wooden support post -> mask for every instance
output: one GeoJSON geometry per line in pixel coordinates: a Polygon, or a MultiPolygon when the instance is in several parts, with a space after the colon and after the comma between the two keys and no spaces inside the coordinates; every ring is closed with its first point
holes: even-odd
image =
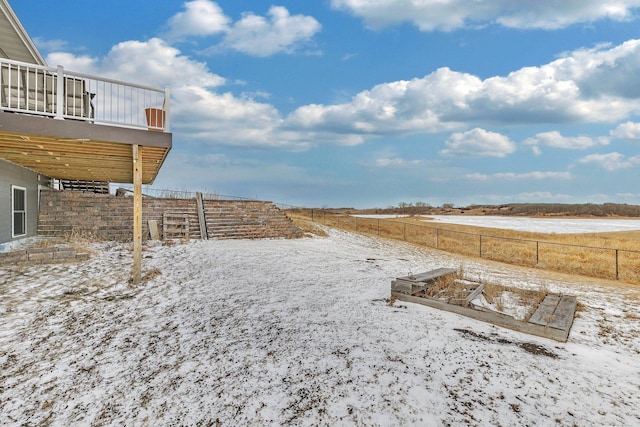
{"type": "Polygon", "coordinates": [[[203,196],[201,192],[196,192],[196,199],[198,212],[198,216],[200,229],[201,239],[204,240],[208,240],[208,235],[206,222],[206,218],[204,206],[203,196]]]}
{"type": "Polygon", "coordinates": [[[142,245],[142,154],[138,144],[132,146],[133,162],[133,184],[134,188],[133,207],[133,261],[132,278],[133,284],[139,284],[141,280],[142,245]]]}

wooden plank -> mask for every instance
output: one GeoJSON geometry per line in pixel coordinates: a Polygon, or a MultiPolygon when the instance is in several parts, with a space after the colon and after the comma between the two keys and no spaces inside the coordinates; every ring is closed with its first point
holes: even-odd
{"type": "Polygon", "coordinates": [[[448,268],[441,268],[413,275],[399,278],[398,279],[417,282],[423,282],[433,280],[445,275],[456,273],[457,271],[456,269],[448,268]]]}
{"type": "Polygon", "coordinates": [[[158,221],[156,220],[149,220],[148,222],[151,240],[159,240],[160,238],[159,230],[158,225],[158,221]]]}
{"type": "Polygon", "coordinates": [[[551,339],[562,342],[566,342],[569,332],[553,328],[549,328],[523,321],[516,320],[512,317],[500,313],[484,311],[464,307],[426,298],[417,297],[395,292],[391,292],[391,296],[398,300],[422,305],[454,313],[516,331],[551,339]]]}
{"type": "Polygon", "coordinates": [[[392,292],[397,292],[401,293],[410,294],[412,293],[412,289],[413,283],[414,282],[398,279],[391,282],[391,288],[392,292]]]}
{"type": "Polygon", "coordinates": [[[529,322],[535,324],[539,325],[546,326],[552,318],[558,304],[560,300],[560,295],[548,294],[540,304],[532,316],[530,317],[529,322]]]}
{"type": "Polygon", "coordinates": [[[476,289],[469,294],[465,300],[467,304],[468,303],[469,303],[474,299],[480,295],[483,291],[485,286],[484,284],[480,284],[476,289]]]}
{"type": "Polygon", "coordinates": [[[207,240],[208,238],[204,205],[203,196],[201,192],[196,192],[196,196],[198,215],[199,225],[201,237],[202,240],[207,240]]]}
{"type": "Polygon", "coordinates": [[[552,320],[548,324],[549,327],[559,329],[569,329],[572,325],[577,304],[577,298],[574,296],[562,296],[554,312],[552,320]]]}
{"type": "Polygon", "coordinates": [[[392,281],[392,291],[406,293],[404,294],[412,295],[420,291],[424,290],[437,279],[444,276],[455,274],[458,270],[449,268],[440,268],[434,270],[398,278],[394,281],[392,281]]]}

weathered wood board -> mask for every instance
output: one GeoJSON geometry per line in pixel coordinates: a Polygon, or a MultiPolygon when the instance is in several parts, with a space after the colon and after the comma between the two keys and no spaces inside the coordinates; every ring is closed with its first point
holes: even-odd
{"type": "Polygon", "coordinates": [[[160,239],[160,235],[159,231],[158,222],[157,220],[149,220],[148,223],[150,235],[150,239],[153,240],[158,240],[160,239]]]}
{"type": "Polygon", "coordinates": [[[573,322],[574,317],[577,304],[577,298],[573,296],[550,295],[546,296],[529,320],[530,323],[552,328],[564,330],[570,328],[573,322]]]}
{"type": "Polygon", "coordinates": [[[472,301],[482,293],[485,287],[485,285],[483,284],[481,284],[467,296],[466,301],[467,304],[471,302],[472,301]]]}
{"type": "Polygon", "coordinates": [[[450,275],[454,275],[457,271],[456,269],[448,268],[440,268],[431,271],[397,278],[396,280],[392,281],[392,292],[397,292],[412,295],[426,288],[430,284],[434,282],[438,279],[450,275]]]}

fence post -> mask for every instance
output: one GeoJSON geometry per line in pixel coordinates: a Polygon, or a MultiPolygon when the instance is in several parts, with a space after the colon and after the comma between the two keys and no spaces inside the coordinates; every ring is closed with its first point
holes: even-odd
{"type": "Polygon", "coordinates": [[[377,219],[377,233],[379,237],[380,234],[380,219],[377,219]]]}
{"type": "Polygon", "coordinates": [[[311,219],[313,223],[314,221],[314,209],[311,209],[311,219]]]}
{"type": "Polygon", "coordinates": [[[403,240],[407,241],[406,240],[406,228],[407,224],[405,222],[404,224],[403,236],[403,240]]]}
{"type": "Polygon", "coordinates": [[[616,260],[616,280],[619,280],[619,250],[617,249],[615,250],[616,260]]]}
{"type": "Polygon", "coordinates": [[[359,218],[355,217],[355,230],[357,233],[358,229],[358,219],[359,218]]]}
{"type": "Polygon", "coordinates": [[[482,258],[482,235],[479,235],[479,257],[482,258]]]}
{"type": "Polygon", "coordinates": [[[536,241],[536,267],[539,263],[539,241],[536,241]]]}
{"type": "Polygon", "coordinates": [[[439,247],[439,228],[436,228],[436,249],[440,248],[439,247]]]}

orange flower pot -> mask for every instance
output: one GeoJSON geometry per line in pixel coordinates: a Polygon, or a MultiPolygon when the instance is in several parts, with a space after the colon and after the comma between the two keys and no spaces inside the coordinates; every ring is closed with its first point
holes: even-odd
{"type": "Polygon", "coordinates": [[[161,109],[157,108],[145,108],[145,113],[148,126],[150,131],[162,132],[164,131],[165,115],[165,111],[161,109]]]}

